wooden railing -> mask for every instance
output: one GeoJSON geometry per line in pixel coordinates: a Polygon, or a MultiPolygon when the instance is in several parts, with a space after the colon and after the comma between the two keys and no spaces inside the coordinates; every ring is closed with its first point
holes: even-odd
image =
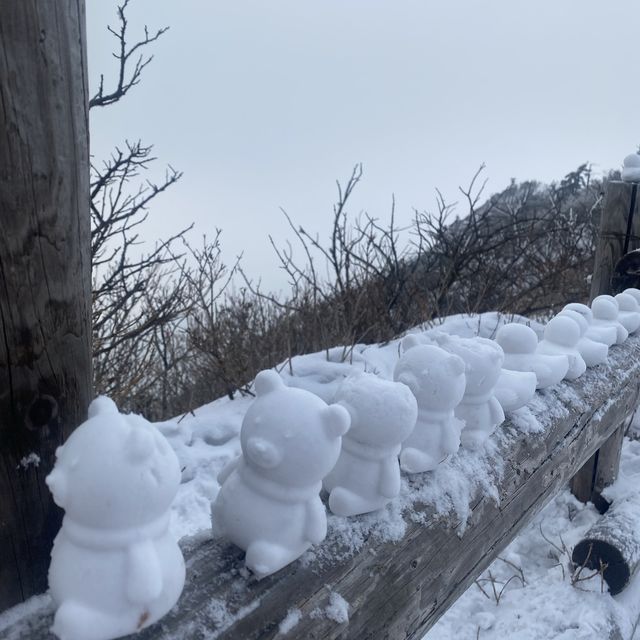
{"type": "MultiPolygon", "coordinates": [[[[495,435],[495,460],[504,460],[504,467],[496,480],[497,498],[478,492],[470,504],[471,513],[464,532],[456,515],[442,517],[429,505],[413,504],[414,517],[406,517],[406,531],[400,541],[390,542],[371,534],[353,553],[340,544],[340,536],[330,534],[317,551],[316,560],[300,561],[259,582],[243,571],[243,554],[236,547],[207,535],[182,542],[188,569],[187,584],[179,603],[163,620],[135,636],[140,640],[191,640],[217,638],[240,640],[284,638],[419,639],[509,543],[619,427],[638,404],[640,397],[640,338],[634,336],[622,345],[611,347],[608,364],[591,369],[575,382],[558,384],[530,405],[530,414],[543,429],[537,433],[525,433],[508,418],[495,435]],[[349,621],[340,623],[325,614],[332,590],[349,603],[349,621]],[[299,611],[299,622],[288,632],[282,632],[280,625],[292,609],[299,611]]],[[[53,616],[49,605],[3,632],[2,638],[40,640],[51,637],[48,631],[53,616]]]]}

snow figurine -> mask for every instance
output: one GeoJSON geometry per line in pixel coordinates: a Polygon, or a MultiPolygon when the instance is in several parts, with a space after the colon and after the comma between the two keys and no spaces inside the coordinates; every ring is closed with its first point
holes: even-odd
{"type": "Polygon", "coordinates": [[[586,336],[589,325],[585,316],[576,311],[565,308],[556,315],[561,316],[565,316],[574,320],[579,327],[580,331],[580,337],[577,346],[577,348],[584,360],[587,367],[592,367],[606,362],[608,354],[608,346],[600,342],[592,340],[586,336]]]}
{"type": "Polygon", "coordinates": [[[622,180],[626,182],[640,182],[640,155],[636,152],[625,157],[623,161],[622,180]]]}
{"type": "Polygon", "coordinates": [[[535,373],[516,371],[502,368],[495,389],[495,395],[504,412],[510,412],[518,409],[524,406],[534,397],[537,384],[537,379],[535,373]]]}
{"type": "Polygon", "coordinates": [[[618,319],[619,311],[619,305],[615,298],[609,295],[599,295],[591,303],[591,308],[593,315],[593,325],[599,327],[612,327],[616,329],[616,339],[615,344],[622,344],[628,337],[628,332],[618,319]]]}
{"type": "Polygon", "coordinates": [[[326,537],[327,525],[325,508],[319,496],[322,480],[336,464],[341,450],[341,437],[349,430],[350,418],[348,411],[340,405],[330,405],[309,391],[287,387],[275,370],[259,372],[255,380],[256,398],[244,416],[240,436],[242,454],[223,469],[217,477],[222,486],[212,506],[212,524],[215,532],[224,536],[246,551],[245,565],[259,578],[272,574],[298,558],[313,544],[321,542],[326,537]]]}
{"type": "Polygon", "coordinates": [[[640,306],[640,289],[634,288],[633,287],[624,290],[623,293],[630,295],[635,298],[639,306],[640,306]]]}
{"type": "Polygon", "coordinates": [[[454,415],[465,422],[461,435],[461,446],[470,449],[478,449],[483,443],[504,420],[505,416],[501,405],[495,396],[495,388],[501,372],[504,356],[502,349],[495,341],[479,337],[463,338],[438,333],[435,338],[438,344],[447,351],[462,358],[465,364],[466,387],[462,400],[455,409],[454,415]]]}
{"type": "Polygon", "coordinates": [[[563,354],[568,357],[569,365],[567,372],[563,378],[567,380],[574,380],[581,376],[586,370],[586,364],[578,349],[578,344],[580,337],[580,328],[574,320],[566,316],[556,316],[547,323],[544,329],[543,340],[539,342],[536,352],[540,354],[553,355],[563,354]]]}
{"type": "Polygon", "coordinates": [[[619,308],[618,320],[630,334],[635,333],[640,327],[640,307],[634,296],[623,292],[615,296],[615,300],[617,301],[619,308]]]}
{"type": "Polygon", "coordinates": [[[404,352],[396,364],[394,371],[394,379],[408,387],[416,398],[418,411],[415,428],[402,445],[400,456],[400,463],[402,470],[408,473],[416,473],[433,470],[448,456],[457,452],[460,445],[460,435],[463,423],[454,416],[454,410],[463,398],[466,384],[464,361],[458,356],[451,354],[437,346],[421,343],[417,337],[409,335],[403,341],[404,352]]]}
{"type": "Polygon", "coordinates": [[[504,352],[504,358],[503,369],[535,373],[537,381],[536,388],[541,389],[557,384],[563,379],[567,372],[569,365],[567,356],[563,354],[550,355],[537,353],[538,338],[534,330],[524,324],[510,323],[500,327],[496,335],[496,341],[502,348],[504,352]]]}
{"type": "Polygon", "coordinates": [[[604,344],[609,347],[616,343],[617,333],[615,326],[605,326],[598,324],[594,324],[593,319],[593,313],[590,307],[584,304],[578,303],[568,303],[563,309],[577,312],[584,317],[588,324],[588,328],[584,336],[589,339],[604,344]]]}
{"type": "Polygon", "coordinates": [[[46,480],[56,503],[65,510],[62,526],[54,542],[49,573],[50,592],[57,607],[52,631],[63,640],[107,640],[135,632],[155,622],[171,609],[180,596],[185,581],[185,565],[180,549],[169,531],[169,509],[180,483],[180,468],[176,455],[160,432],[141,416],[120,414],[112,400],[99,396],[89,407],[89,419],[71,434],[66,443],[56,451],[56,465],[46,480]]]}
{"type": "Polygon", "coordinates": [[[342,437],[342,449],[337,464],[323,481],[323,486],[329,493],[329,507],[333,513],[342,516],[351,516],[381,509],[400,493],[400,470],[398,459],[402,442],[414,429],[418,411],[415,397],[407,385],[379,378],[375,374],[359,373],[346,378],[336,393],[335,401],[346,409],[351,417],[351,429],[342,437]]]}

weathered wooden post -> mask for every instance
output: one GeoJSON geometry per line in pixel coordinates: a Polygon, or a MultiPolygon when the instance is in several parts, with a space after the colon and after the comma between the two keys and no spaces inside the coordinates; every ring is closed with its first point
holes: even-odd
{"type": "MultiPolygon", "coordinates": [[[[592,278],[590,295],[591,301],[599,295],[612,293],[611,281],[616,265],[626,252],[640,247],[640,215],[638,211],[637,184],[619,181],[610,181],[607,185],[606,194],[601,217],[599,235],[592,278]]],[[[605,443],[587,462],[574,477],[571,484],[572,491],[577,498],[584,502],[591,500],[601,512],[606,511],[609,503],[601,496],[602,490],[616,479],[618,471],[625,425],[621,425],[605,443]]]]}
{"type": "Polygon", "coordinates": [[[0,385],[0,611],[46,588],[46,576],[52,540],[59,526],[62,513],[54,505],[43,480],[52,467],[55,449],[84,417],[91,393],[90,322],[90,263],[88,121],[84,0],[1,0],[0,5],[0,122],[2,126],[0,149],[0,385]]]}

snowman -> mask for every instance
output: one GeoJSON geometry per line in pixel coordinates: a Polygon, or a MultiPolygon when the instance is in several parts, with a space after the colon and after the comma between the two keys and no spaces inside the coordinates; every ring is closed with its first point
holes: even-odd
{"type": "Polygon", "coordinates": [[[259,578],[272,574],[298,558],[313,544],[319,543],[326,537],[327,525],[325,508],[319,496],[323,479],[336,464],[341,450],[341,437],[349,430],[350,418],[347,409],[338,405],[329,405],[312,393],[302,389],[286,387],[278,374],[272,370],[259,372],[255,382],[256,398],[245,415],[240,434],[242,454],[219,474],[218,479],[222,486],[212,506],[212,527],[217,534],[225,537],[246,551],[245,564],[259,578]]]}
{"type": "Polygon", "coordinates": [[[141,416],[120,414],[112,400],[100,396],[89,406],[89,419],[74,431],[64,445],[57,450],[55,467],[46,480],[56,503],[65,510],[62,526],[54,542],[49,573],[50,592],[57,607],[52,631],[63,640],[107,640],[135,632],[153,623],[170,610],[178,599],[184,585],[185,567],[181,551],[169,531],[169,508],[180,484],[180,469],[176,455],[160,432],[141,416]]]}

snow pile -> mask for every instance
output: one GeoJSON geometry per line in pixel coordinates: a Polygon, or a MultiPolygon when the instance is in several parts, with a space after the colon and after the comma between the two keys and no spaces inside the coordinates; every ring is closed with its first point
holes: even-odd
{"type": "MultiPolygon", "coordinates": [[[[561,638],[565,640],[608,638],[613,625],[617,626],[623,638],[632,638],[640,615],[640,576],[636,575],[624,592],[614,597],[610,596],[599,574],[589,570],[571,566],[571,552],[574,546],[601,517],[591,503],[585,505],[575,499],[566,489],[557,496],[507,548],[444,615],[426,635],[423,640],[502,640],[506,637],[516,637],[520,640],[549,640],[561,638]]],[[[607,490],[608,497],[616,500],[637,498],[640,481],[640,442],[628,440],[624,442],[619,480],[607,490]]],[[[640,530],[640,504],[635,512],[640,530]]]]}

